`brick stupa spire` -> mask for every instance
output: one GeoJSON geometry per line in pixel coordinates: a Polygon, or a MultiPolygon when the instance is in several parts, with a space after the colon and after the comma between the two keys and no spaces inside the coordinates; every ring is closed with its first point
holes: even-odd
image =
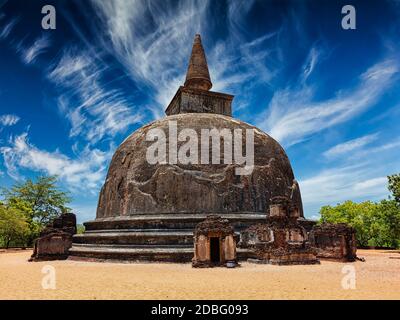
{"type": "Polygon", "coordinates": [[[231,105],[234,97],[232,95],[210,91],[212,85],[205,53],[204,49],[201,42],[201,38],[199,34],[196,33],[191,54],[185,82],[184,85],[179,88],[166,110],[167,116],[188,113],[211,113],[224,115],[228,116],[232,115],[231,105]]]}
{"type": "Polygon", "coordinates": [[[184,86],[190,88],[200,89],[208,91],[212,88],[212,83],[210,77],[206,56],[203,48],[200,35],[196,34],[194,41],[191,55],[187,72],[186,79],[184,86]]]}

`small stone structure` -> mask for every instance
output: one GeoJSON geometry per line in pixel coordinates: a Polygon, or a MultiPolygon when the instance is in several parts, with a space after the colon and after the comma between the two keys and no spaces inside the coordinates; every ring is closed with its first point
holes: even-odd
{"type": "Polygon", "coordinates": [[[325,224],[314,226],[310,234],[310,243],[317,249],[317,258],[349,262],[356,261],[356,236],[355,229],[345,224],[341,223],[342,224],[325,224]]]}
{"type": "Polygon", "coordinates": [[[251,226],[242,233],[239,247],[244,248],[249,248],[253,250],[253,258],[249,259],[250,262],[262,263],[278,265],[319,264],[319,260],[317,259],[315,250],[308,241],[307,233],[303,226],[298,221],[300,214],[299,210],[296,206],[292,206],[290,200],[285,197],[277,197],[271,200],[273,204],[270,207],[270,211],[265,223],[261,223],[251,226]]]}
{"type": "Polygon", "coordinates": [[[34,251],[31,257],[30,261],[62,260],[68,259],[69,249],[71,248],[73,235],[77,233],[76,220],[76,216],[72,213],[65,213],[53,220],[41,233],[39,238],[35,242],[34,247],[34,251]]]}
{"type": "Polygon", "coordinates": [[[236,252],[236,241],[234,231],[234,229],[227,219],[223,219],[217,215],[209,215],[205,220],[197,225],[194,232],[194,257],[192,261],[192,267],[209,267],[225,265],[229,267],[233,267],[237,265],[236,252]]]}

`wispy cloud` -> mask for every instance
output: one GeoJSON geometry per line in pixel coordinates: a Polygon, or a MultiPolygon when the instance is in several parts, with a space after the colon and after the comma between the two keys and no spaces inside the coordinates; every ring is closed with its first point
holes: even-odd
{"type": "Polygon", "coordinates": [[[310,51],[306,62],[303,67],[302,81],[305,82],[312,73],[314,70],[320,58],[321,52],[316,48],[318,47],[312,47],[310,51]]]}
{"type": "Polygon", "coordinates": [[[356,183],[353,188],[356,192],[360,192],[361,191],[363,195],[368,194],[368,192],[373,193],[382,194],[383,190],[383,186],[385,186],[386,188],[387,182],[387,178],[386,176],[384,177],[379,177],[370,179],[356,183]]]}
{"type": "Polygon", "coordinates": [[[22,54],[22,58],[24,62],[24,63],[29,64],[33,63],[38,56],[46,51],[46,50],[50,45],[51,43],[49,37],[45,35],[44,35],[35,40],[34,42],[30,47],[23,49],[21,47],[22,54]]]}
{"type": "Polygon", "coordinates": [[[378,134],[372,134],[344,142],[337,145],[324,152],[323,155],[328,158],[331,158],[336,157],[342,155],[348,155],[348,153],[361,148],[369,144],[374,141],[378,138],[378,134]]]}
{"type": "Polygon", "coordinates": [[[359,84],[352,90],[345,90],[338,92],[334,98],[318,102],[314,102],[315,92],[315,87],[287,88],[276,92],[271,101],[263,120],[259,122],[260,126],[283,144],[289,146],[297,143],[318,132],[330,127],[344,122],[355,117],[375,104],[386,90],[392,86],[396,79],[399,69],[398,61],[394,59],[387,59],[375,64],[359,77],[359,84]]]}
{"type": "MultiPolygon", "coordinates": [[[[159,92],[171,87],[171,83],[175,84],[182,83],[184,79],[184,72],[190,51],[190,44],[192,43],[194,34],[200,32],[203,28],[204,18],[208,5],[208,1],[183,1],[173,5],[168,1],[157,2],[131,1],[118,0],[113,2],[97,0],[93,0],[94,7],[102,20],[102,25],[106,26],[104,37],[107,44],[111,41],[113,54],[124,66],[133,80],[159,92]]],[[[166,99],[163,94],[157,94],[159,102],[163,104],[173,96],[174,92],[170,91],[170,96],[166,99]]]]}
{"type": "Polygon", "coordinates": [[[393,149],[397,151],[400,146],[400,139],[396,139],[389,141],[386,143],[381,143],[372,147],[362,149],[356,152],[348,158],[351,160],[355,158],[362,158],[366,156],[372,156],[377,154],[381,154],[383,155],[387,153],[393,155],[394,155],[393,150],[393,149]]]}
{"type": "Polygon", "coordinates": [[[38,172],[43,172],[50,175],[57,175],[61,180],[65,182],[69,189],[74,191],[81,190],[85,190],[89,192],[96,192],[103,180],[105,173],[105,168],[104,164],[108,161],[111,155],[96,149],[91,150],[87,148],[74,160],[58,151],[52,152],[41,150],[33,145],[28,140],[28,134],[25,133],[10,139],[8,146],[0,148],[0,152],[3,154],[4,160],[8,175],[15,179],[21,179],[20,169],[27,169],[38,172]]]}
{"type": "Polygon", "coordinates": [[[19,20],[19,18],[13,18],[7,23],[3,26],[0,32],[0,39],[4,39],[8,37],[12,30],[18,22],[19,20]]]}
{"type": "Polygon", "coordinates": [[[161,116],[179,86],[183,84],[193,38],[196,33],[201,33],[206,47],[211,76],[214,85],[213,90],[220,91],[237,88],[244,89],[250,81],[267,82],[271,80],[273,73],[266,61],[271,50],[266,41],[274,36],[274,32],[248,41],[243,36],[244,32],[242,28],[247,13],[255,1],[247,1],[243,2],[227,1],[228,36],[214,43],[209,43],[206,39],[212,39],[212,26],[208,23],[213,13],[213,5],[208,0],[147,2],[134,0],[128,1],[119,0],[111,1],[91,0],[105,30],[102,36],[103,46],[109,48],[111,52],[125,68],[129,76],[153,98],[157,105],[153,107],[153,113],[161,116]]]}
{"type": "Polygon", "coordinates": [[[378,143],[378,134],[372,134],[340,144],[330,149],[327,158],[336,160],[331,163],[332,167],[318,170],[309,177],[305,178],[299,180],[303,201],[308,215],[317,213],[323,205],[333,205],[348,200],[358,201],[375,200],[385,199],[389,194],[387,187],[387,176],[400,171],[400,163],[393,160],[399,158],[399,152],[400,140],[396,139],[385,143],[378,143]]]}
{"type": "Polygon", "coordinates": [[[111,89],[104,84],[102,78],[102,73],[105,69],[100,69],[86,52],[75,53],[71,50],[67,50],[63,55],[57,64],[50,68],[48,78],[59,87],[61,93],[58,99],[58,106],[61,113],[66,116],[71,125],[70,137],[74,137],[81,136],[89,142],[93,144],[98,142],[106,136],[113,137],[118,133],[125,132],[130,125],[141,122],[142,118],[142,114],[138,112],[134,104],[118,89],[111,89]]]}
{"type": "Polygon", "coordinates": [[[387,179],[385,174],[381,175],[377,172],[373,172],[365,162],[357,165],[352,165],[324,170],[309,178],[301,180],[300,183],[303,201],[306,206],[313,207],[315,204],[317,211],[322,205],[333,204],[348,200],[367,199],[373,198],[378,199],[386,197],[388,193],[387,186],[387,179]]]}
{"type": "Polygon", "coordinates": [[[20,119],[21,118],[16,115],[10,114],[6,114],[4,115],[0,115],[0,125],[5,126],[12,126],[18,123],[20,119]]]}
{"type": "Polygon", "coordinates": [[[387,176],[400,171],[400,163],[393,160],[399,158],[399,153],[400,139],[396,139],[383,143],[378,140],[378,134],[372,134],[340,144],[330,149],[327,155],[328,159],[333,159],[336,161],[331,163],[332,167],[318,170],[309,177],[300,180],[300,185],[303,201],[308,214],[316,214],[323,205],[333,205],[348,200],[358,201],[373,200],[379,200],[387,197],[389,193],[387,187],[387,176]]]}
{"type": "Polygon", "coordinates": [[[97,207],[97,203],[96,202],[92,202],[91,204],[76,202],[74,202],[70,207],[75,214],[77,214],[77,222],[80,223],[86,222],[92,220],[94,220],[96,216],[97,207]]]}

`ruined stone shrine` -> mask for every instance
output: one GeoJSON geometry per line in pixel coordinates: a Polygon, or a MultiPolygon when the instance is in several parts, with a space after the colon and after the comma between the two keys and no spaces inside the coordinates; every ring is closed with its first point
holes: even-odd
{"type": "Polygon", "coordinates": [[[76,216],[72,213],[64,213],[59,217],[55,218],[40,234],[39,238],[35,240],[33,253],[29,261],[63,260],[67,259],[69,255],[69,249],[71,248],[73,235],[77,233],[76,220],[76,216]]]}
{"type": "Polygon", "coordinates": [[[355,229],[343,223],[335,224],[323,223],[325,224],[314,226],[310,234],[310,241],[317,251],[317,257],[321,259],[333,260],[345,262],[351,262],[355,261],[357,257],[356,253],[357,249],[356,244],[356,234],[355,229]]]}
{"type": "MultiPolygon", "coordinates": [[[[94,258],[101,259],[190,262],[194,255],[193,231],[198,224],[206,219],[208,215],[216,215],[228,220],[237,234],[249,226],[265,221],[271,203],[270,199],[277,196],[292,196],[292,202],[298,209],[298,216],[303,216],[301,195],[288,158],[282,147],[271,137],[257,128],[232,117],[232,95],[210,91],[212,84],[205,54],[200,35],[196,35],[194,41],[185,82],[179,89],[166,109],[167,116],[144,126],[131,134],[117,149],[110,164],[107,176],[99,196],[96,219],[85,223],[86,233],[74,236],[73,245],[70,251],[72,257],[78,259],[94,258]],[[145,139],[151,129],[159,129],[168,134],[170,122],[175,122],[180,133],[182,129],[190,129],[200,137],[203,129],[222,131],[227,128],[231,132],[239,128],[245,133],[247,128],[254,133],[254,164],[252,172],[247,175],[237,175],[235,169],[242,167],[236,163],[203,164],[172,162],[169,154],[166,162],[151,164],[146,160],[147,149],[155,142],[145,139]]],[[[239,260],[248,258],[251,252],[248,248],[237,249],[237,256],[239,260]]],[[[220,154],[222,160],[227,153],[225,145],[221,144],[220,154]]],[[[166,143],[170,148],[173,143],[170,135],[166,135],[166,143]]],[[[178,148],[186,143],[178,140],[178,148]]],[[[209,153],[213,152],[210,138],[209,153]]],[[[244,142],[241,150],[247,150],[244,142]]]]}
{"type": "Polygon", "coordinates": [[[233,267],[237,265],[236,248],[236,238],[233,227],[232,227],[227,219],[223,219],[216,215],[210,215],[202,222],[197,225],[194,232],[194,257],[192,261],[192,267],[209,267],[226,265],[225,266],[233,267]]]}
{"type": "Polygon", "coordinates": [[[277,265],[319,264],[319,261],[316,256],[316,251],[311,245],[308,240],[306,230],[298,221],[300,214],[299,210],[296,206],[291,204],[290,199],[283,197],[275,197],[272,202],[269,214],[265,222],[251,226],[246,230],[242,232],[241,239],[239,246],[243,248],[247,248],[252,250],[253,254],[249,260],[250,262],[263,263],[277,265]]]}

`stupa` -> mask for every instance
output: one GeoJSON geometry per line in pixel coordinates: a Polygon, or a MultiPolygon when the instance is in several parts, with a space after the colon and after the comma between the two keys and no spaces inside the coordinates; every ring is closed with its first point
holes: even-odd
{"type": "MultiPolygon", "coordinates": [[[[232,117],[232,95],[210,91],[212,83],[200,35],[196,34],[190,59],[185,82],[179,89],[166,109],[166,117],[148,124],[131,134],[117,149],[112,159],[106,179],[99,196],[96,220],[85,223],[86,230],[84,234],[74,236],[70,253],[72,258],[84,258],[184,262],[189,262],[193,257],[193,232],[196,225],[210,215],[217,215],[223,219],[227,219],[234,228],[236,234],[254,224],[265,221],[272,198],[279,196],[290,197],[299,210],[300,220],[303,214],[300,190],[294,176],[290,162],[283,148],[273,138],[255,127],[232,117]],[[200,136],[203,129],[232,130],[238,129],[254,131],[254,167],[249,175],[237,175],[235,169],[240,165],[233,163],[228,164],[162,163],[150,164],[146,157],[147,150],[152,143],[146,138],[151,129],[159,129],[168,132],[171,121],[176,123],[178,130],[190,128],[200,136]]],[[[248,249],[238,249],[237,256],[239,260],[249,257],[248,249]]],[[[173,143],[168,135],[165,142],[169,146],[173,143]]],[[[221,155],[227,151],[221,145],[221,155]]],[[[185,142],[178,142],[179,146],[185,142]]]]}

